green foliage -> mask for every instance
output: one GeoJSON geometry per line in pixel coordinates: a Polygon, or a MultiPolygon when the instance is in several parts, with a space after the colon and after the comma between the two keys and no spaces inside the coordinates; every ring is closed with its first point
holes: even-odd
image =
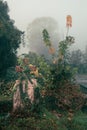
{"type": "Polygon", "coordinates": [[[58,115],[57,111],[54,115],[53,111],[52,113],[47,111],[45,108],[42,116],[38,118],[38,117],[34,115],[36,114],[31,113],[29,109],[29,114],[27,110],[26,113],[22,112],[17,113],[16,117],[15,115],[9,115],[9,114],[9,110],[10,112],[11,110],[12,104],[11,106],[11,107],[9,107],[10,103],[13,104],[9,101],[8,103],[7,101],[2,103],[1,101],[0,104],[0,108],[1,108],[0,110],[3,110],[3,113],[4,112],[8,113],[8,114],[2,113],[2,116],[0,113],[0,125],[1,129],[8,130],[12,129],[13,130],[17,129],[18,130],[23,130],[21,129],[28,130],[26,129],[38,130],[36,129],[41,130],[69,130],[67,129],[74,130],[86,130],[87,128],[87,115],[82,113],[81,111],[79,112],[73,113],[73,116],[70,121],[69,118],[67,117],[69,117],[68,113],[63,113],[62,111],[62,116],[60,117],[56,116],[58,115]],[[1,106],[4,106],[4,108],[2,109],[1,106]],[[22,114],[21,115],[21,116],[18,115],[22,114]],[[24,115],[25,113],[25,117],[24,115]]]}
{"type": "Polygon", "coordinates": [[[5,80],[8,82],[12,82],[13,80],[13,82],[18,78],[17,73],[18,72],[16,72],[14,67],[11,67],[7,69],[7,74],[6,72],[5,80]]]}
{"type": "Polygon", "coordinates": [[[69,70],[70,67],[71,67],[69,63],[69,60],[68,57],[70,54],[69,54],[69,47],[73,44],[73,41],[71,39],[73,39],[73,37],[69,36],[66,37],[66,39],[63,40],[64,40],[59,42],[59,49],[58,49],[58,65],[59,65],[58,67],[59,67],[60,70],[62,68],[66,70],[69,70]],[[68,64],[68,67],[67,67],[68,64]],[[70,37],[70,39],[69,38],[70,37]],[[68,68],[68,69],[67,69],[68,68]]]}
{"type": "Polygon", "coordinates": [[[62,118],[61,119],[61,123],[63,123],[66,127],[68,130],[86,130],[87,128],[87,115],[85,115],[81,112],[77,112],[70,121],[69,119],[68,121],[67,115],[62,118]]]}
{"type": "Polygon", "coordinates": [[[62,40],[64,41],[59,42],[58,57],[56,58],[56,62],[55,64],[51,64],[50,67],[50,71],[48,79],[47,84],[49,84],[49,87],[53,89],[57,89],[66,79],[66,81],[70,81],[70,82],[74,80],[74,76],[77,71],[77,69],[72,67],[68,62],[68,60],[66,56],[68,53],[69,46],[73,43],[73,40],[71,39],[75,39],[73,37],[69,36],[67,37],[65,38],[67,39],[62,40]]]}
{"type": "Polygon", "coordinates": [[[4,2],[5,1],[0,1],[0,77],[1,79],[3,76],[3,79],[5,75],[4,75],[9,67],[11,67],[15,65],[16,61],[16,55],[17,49],[19,46],[21,42],[21,37],[20,37],[22,34],[22,32],[17,29],[14,25],[13,21],[10,18],[8,14],[9,9],[8,8],[7,2],[6,1],[4,2]]]}
{"type": "Polygon", "coordinates": [[[73,45],[74,41],[74,38],[71,36],[67,36],[64,40],[59,42],[58,54],[57,61],[55,64],[50,64],[50,73],[48,77],[48,80],[46,80],[46,91],[45,95],[46,101],[47,106],[48,106],[53,109],[59,109],[57,108],[61,109],[60,108],[63,110],[66,110],[71,109],[76,110],[81,108],[84,102],[84,100],[83,95],[82,95],[78,86],[74,84],[74,77],[77,71],[77,69],[72,67],[69,63],[67,57],[69,51],[68,50],[72,43],[73,45]],[[52,108],[52,105],[54,101],[54,108],[52,108]],[[49,99],[49,103],[48,101],[49,99]]]}
{"type": "Polygon", "coordinates": [[[31,111],[34,113],[38,114],[38,116],[42,116],[42,115],[44,111],[44,109],[43,100],[41,96],[39,87],[36,87],[34,91],[34,99],[35,97],[34,102],[32,105],[31,111]]]}
{"type": "Polygon", "coordinates": [[[7,82],[5,81],[1,81],[0,84],[0,95],[8,96],[12,96],[12,89],[14,88],[12,88],[14,84],[14,81],[7,82]]]}
{"type": "Polygon", "coordinates": [[[25,130],[29,129],[32,130],[56,130],[54,129],[59,130],[67,130],[65,126],[58,121],[58,120],[54,115],[47,111],[46,110],[43,116],[43,118],[27,117],[29,118],[18,118],[8,117],[8,120],[6,120],[6,118],[0,120],[1,127],[5,130],[11,130],[9,129],[16,130],[14,129],[20,130],[24,129],[25,130]]]}
{"type": "Polygon", "coordinates": [[[76,67],[78,69],[78,73],[81,74],[86,74],[87,72],[87,54],[86,49],[84,52],[79,49],[77,50],[75,50],[70,53],[69,58],[69,63],[72,67],[76,67]]]}
{"type": "Polygon", "coordinates": [[[30,74],[29,69],[29,65],[31,64],[36,66],[38,70],[39,76],[34,77],[37,78],[38,83],[43,86],[42,87],[45,85],[44,84],[48,78],[48,77],[50,74],[50,65],[49,64],[43,56],[40,56],[32,52],[29,52],[29,54],[23,55],[21,55],[18,59],[18,65],[19,65],[25,69],[23,70],[26,70],[25,74],[27,72],[30,77],[32,77],[32,73],[30,76],[29,72],[30,74]],[[27,63],[28,68],[24,68],[26,67],[24,63],[23,64],[23,59],[26,58],[28,59],[28,65],[27,63]]]}
{"type": "MultiPolygon", "coordinates": [[[[34,101],[32,104],[26,95],[23,95],[22,97],[24,105],[24,109],[18,111],[9,115],[5,116],[4,118],[2,115],[0,119],[1,129],[11,130],[9,129],[16,130],[14,129],[21,130],[25,130],[29,129],[34,130],[78,130],[82,129],[86,130],[87,128],[86,122],[87,117],[86,117],[80,113],[80,115],[74,115],[77,110],[81,109],[84,104],[84,99],[83,95],[80,91],[80,90],[79,86],[73,83],[74,75],[76,72],[76,68],[71,67],[67,57],[68,53],[68,49],[74,41],[74,39],[72,36],[68,36],[68,37],[59,43],[58,54],[57,58],[55,63],[46,61],[44,57],[36,55],[35,53],[30,52],[30,53],[25,55],[25,54],[18,57],[17,62],[16,71],[19,73],[15,73],[15,69],[13,68],[8,69],[7,74],[7,81],[12,81],[10,82],[1,82],[0,85],[1,94],[7,95],[7,94],[11,96],[12,94],[12,89],[11,89],[14,83],[13,81],[17,78],[18,79],[20,78],[21,82],[24,79],[28,81],[29,79],[31,82],[31,78],[36,78],[38,83],[36,87],[34,89],[34,101]],[[58,113],[61,109],[62,114],[58,113]],[[29,67],[32,66],[34,70],[33,70],[29,67]],[[46,111],[46,109],[50,111],[52,112],[50,112],[46,111]],[[66,114],[65,116],[64,114],[64,109],[66,114]],[[71,113],[72,117],[69,117],[71,113]],[[36,70],[38,70],[36,75],[36,70]],[[70,110],[72,111],[70,114],[70,110]],[[81,119],[81,115],[83,118],[81,119]],[[83,123],[82,119],[84,119],[83,123]]],[[[0,107],[4,110],[0,112],[4,113],[2,112],[8,112],[11,110],[12,106],[12,101],[10,100],[11,101],[6,101],[0,102],[0,107]]],[[[46,29],[44,29],[43,32],[43,38],[45,43],[47,47],[52,47],[51,44],[50,37],[46,29]]],[[[10,53],[16,55],[16,50],[20,43],[20,39],[19,38],[21,34],[18,30],[19,37],[15,36],[12,40],[16,42],[14,39],[17,38],[16,40],[19,41],[16,46],[12,49],[12,53],[10,53]]],[[[10,41],[11,37],[6,34],[5,34],[3,39],[1,34],[1,37],[3,42],[2,43],[6,44],[8,38],[8,43],[13,46],[14,42],[10,41]]],[[[55,56],[55,54],[51,52],[52,60],[54,60],[55,56]]],[[[14,27],[12,23],[12,25],[14,31],[14,27]]],[[[2,34],[6,33],[4,32],[4,30],[2,34]]],[[[7,48],[4,48],[4,52],[5,50],[7,48]]],[[[20,90],[21,94],[23,93],[20,90]]],[[[9,48],[9,46],[6,47],[9,48]]],[[[2,46],[5,47],[7,46],[2,46]]]]}
{"type": "Polygon", "coordinates": [[[49,34],[45,28],[42,33],[43,33],[43,38],[44,42],[46,45],[47,46],[51,46],[51,43],[49,34]]]}
{"type": "Polygon", "coordinates": [[[39,85],[42,85],[43,88],[45,81],[46,83],[46,79],[47,81],[50,74],[50,66],[46,61],[44,58],[45,57],[35,55],[37,56],[34,55],[36,54],[31,53],[30,55],[29,53],[29,59],[31,62],[32,63],[36,65],[37,65],[40,76],[37,78],[39,83],[41,84],[39,85]],[[35,60],[31,60],[33,59],[37,59],[35,60]],[[32,54],[32,58],[31,57],[32,54]]]}
{"type": "MultiPolygon", "coordinates": [[[[49,111],[58,110],[58,107],[56,103],[58,101],[57,98],[56,99],[54,95],[49,96],[51,95],[48,95],[44,97],[45,102],[45,106],[49,111]]],[[[50,93],[50,92],[49,91],[49,93],[50,93]]]]}
{"type": "MultiPolygon", "coordinates": [[[[10,99],[6,100],[4,100],[0,101],[0,113],[4,113],[2,114],[7,113],[8,113],[12,111],[12,100],[10,99]]],[[[7,96],[7,98],[8,98],[8,97],[7,96]]]]}

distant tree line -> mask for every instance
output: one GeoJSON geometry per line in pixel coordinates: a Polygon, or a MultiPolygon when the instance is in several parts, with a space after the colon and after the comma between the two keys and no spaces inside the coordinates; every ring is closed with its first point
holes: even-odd
{"type": "Polygon", "coordinates": [[[79,74],[87,74],[87,45],[86,48],[84,52],[81,50],[80,49],[72,51],[67,57],[68,58],[68,62],[72,67],[76,67],[79,74]]]}

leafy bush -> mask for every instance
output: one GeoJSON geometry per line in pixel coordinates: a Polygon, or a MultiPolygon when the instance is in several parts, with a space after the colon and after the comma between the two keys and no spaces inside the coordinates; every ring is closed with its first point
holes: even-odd
{"type": "Polygon", "coordinates": [[[70,120],[66,117],[68,116],[64,116],[62,119],[61,117],[61,123],[63,123],[66,127],[68,130],[87,130],[87,115],[86,115],[81,112],[76,112],[78,113],[74,114],[73,118],[70,120]]]}
{"type": "Polygon", "coordinates": [[[8,96],[12,96],[12,91],[14,83],[14,81],[9,82],[3,81],[1,81],[0,84],[0,95],[8,96]]]}
{"type": "MultiPolygon", "coordinates": [[[[62,84],[60,84],[62,85],[54,90],[47,90],[45,96],[46,98],[48,94],[49,100],[50,101],[51,101],[50,105],[54,104],[55,109],[58,108],[56,109],[60,108],[62,110],[67,110],[71,109],[75,111],[76,110],[80,110],[84,104],[84,100],[85,102],[83,94],[80,92],[80,89],[78,85],[72,84],[69,82],[64,81],[66,82],[62,84]],[[53,97],[53,100],[50,99],[53,97]]],[[[46,103],[49,105],[49,102],[46,103]]]]}
{"type": "Polygon", "coordinates": [[[12,100],[7,100],[9,101],[6,100],[4,101],[0,101],[0,113],[7,113],[12,111],[12,100]]]}

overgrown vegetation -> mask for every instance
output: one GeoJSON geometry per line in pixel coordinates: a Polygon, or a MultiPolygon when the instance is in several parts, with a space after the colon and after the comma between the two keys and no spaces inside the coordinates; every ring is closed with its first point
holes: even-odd
{"type": "Polygon", "coordinates": [[[15,66],[16,62],[16,60],[17,56],[16,58],[17,49],[19,46],[21,42],[21,38],[22,32],[15,27],[14,25],[14,21],[10,19],[10,18],[8,14],[9,10],[6,0],[5,2],[2,0],[0,0],[0,80],[1,78],[5,78],[5,76],[6,72],[9,67],[15,66]]]}
{"type": "MultiPolygon", "coordinates": [[[[51,42],[49,34],[45,28],[42,33],[43,37],[44,43],[47,47],[50,55],[50,60],[45,59],[44,56],[37,55],[36,53],[30,52],[28,53],[30,54],[24,54],[18,57],[16,57],[16,49],[19,47],[20,41],[21,32],[15,28],[7,13],[8,13],[8,8],[7,3],[1,0],[0,3],[0,8],[2,12],[3,7],[5,10],[4,15],[0,14],[1,18],[0,19],[2,24],[1,25],[2,28],[0,33],[0,44],[3,45],[0,52],[1,53],[0,58],[1,63],[1,67],[0,69],[4,71],[6,73],[1,72],[2,75],[5,75],[0,77],[0,98],[1,96],[0,103],[0,129],[3,130],[16,130],[14,129],[21,130],[75,130],[86,130],[87,128],[87,110],[86,112],[87,104],[87,99],[86,95],[82,93],[79,85],[75,84],[74,79],[75,81],[75,75],[77,71],[76,67],[77,68],[80,69],[80,67],[77,67],[81,64],[76,65],[75,61],[72,64],[69,58],[69,47],[74,43],[74,39],[72,36],[68,36],[63,39],[63,40],[59,42],[58,50],[55,50],[55,49],[52,42],[51,42]],[[27,79],[27,84],[29,79],[32,84],[32,78],[35,78],[37,80],[37,84],[34,88],[34,102],[32,103],[25,94],[22,98],[23,100],[23,109],[20,108],[16,110],[18,111],[13,112],[13,86],[15,82],[15,80],[20,79],[20,81],[27,79]],[[13,56],[14,54],[15,58],[14,64],[9,64],[14,62],[13,61],[13,56]],[[9,36],[7,33],[8,28],[10,31],[9,36]],[[4,58],[2,55],[4,51],[6,52],[4,56],[4,58]],[[5,66],[4,67],[4,63],[8,63],[8,65],[5,66]],[[11,57],[8,58],[9,54],[11,57]],[[2,30],[5,29],[7,30],[2,30]]],[[[80,56],[78,59],[81,58],[80,56]]],[[[21,95],[21,90],[20,93],[21,95]]]]}

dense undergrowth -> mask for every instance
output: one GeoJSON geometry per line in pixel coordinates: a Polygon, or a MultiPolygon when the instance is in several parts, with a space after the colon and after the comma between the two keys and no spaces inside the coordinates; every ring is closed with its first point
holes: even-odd
{"type": "MultiPolygon", "coordinates": [[[[76,102],[71,101],[73,94],[75,94],[76,90],[71,86],[70,85],[68,89],[65,89],[65,85],[61,90],[58,88],[59,89],[57,93],[55,93],[51,93],[52,89],[49,94],[47,89],[46,95],[44,95],[44,98],[45,100],[38,104],[30,105],[30,103],[28,104],[26,104],[26,108],[22,111],[19,111],[13,114],[12,111],[12,97],[6,96],[0,96],[0,129],[3,130],[16,130],[14,129],[21,130],[87,130],[87,111],[85,111],[87,108],[87,104],[86,99],[83,105],[83,103],[80,99],[80,102],[77,96],[81,96],[76,94],[76,102]],[[66,102],[62,99],[64,95],[64,94],[68,95],[65,97],[66,102]],[[60,104],[59,104],[55,104],[55,99],[56,101],[56,103],[59,103],[58,100],[58,99],[61,101],[60,104]],[[55,94],[59,95],[58,96],[56,100],[55,98],[55,94]],[[74,89],[74,93],[72,94],[73,89],[74,89]],[[62,93],[63,95],[61,95],[61,94],[62,91],[65,91],[62,93]],[[80,108],[77,107],[81,104],[80,108]],[[85,110],[82,108],[85,107],[85,110]],[[69,89],[70,87],[71,91],[69,89]],[[69,103],[70,101],[70,105],[69,103]],[[67,94],[66,93],[67,91],[67,94]],[[59,96],[60,95],[60,98],[59,96]]],[[[78,93],[80,94],[82,92],[78,93]]],[[[75,99],[75,96],[74,97],[75,99]]]]}
{"type": "Polygon", "coordinates": [[[87,130],[87,113],[83,113],[82,111],[75,112],[72,114],[73,116],[71,120],[69,116],[70,113],[67,111],[59,111],[61,110],[53,111],[49,111],[46,109],[44,109],[43,113],[39,115],[35,113],[33,113],[29,111],[27,111],[27,113],[23,111],[22,113],[22,111],[17,113],[13,115],[10,114],[12,113],[6,113],[4,114],[3,112],[2,116],[0,113],[0,129],[3,130],[16,130],[14,129],[21,130],[87,130]]]}
{"type": "Polygon", "coordinates": [[[48,47],[50,53],[52,58],[48,61],[43,57],[37,55],[33,53],[31,53],[28,55],[24,55],[23,58],[19,57],[18,58],[18,62],[16,67],[17,71],[17,73],[15,73],[15,69],[9,70],[7,76],[7,80],[6,78],[2,81],[0,83],[0,93],[1,97],[0,102],[0,129],[3,130],[87,130],[87,111],[85,111],[87,107],[87,99],[86,95],[81,92],[80,87],[79,85],[75,84],[74,80],[74,75],[76,71],[76,69],[71,67],[66,56],[68,52],[68,48],[73,42],[73,37],[69,36],[64,40],[59,43],[59,46],[58,55],[55,55],[55,50],[50,40],[49,33],[45,30],[43,30],[44,41],[46,46],[48,47]],[[14,81],[17,77],[17,79],[21,79],[23,75],[24,76],[26,80],[31,80],[32,76],[37,79],[37,87],[34,88],[34,102],[32,103],[27,100],[27,98],[24,98],[24,107],[23,109],[19,109],[15,112],[12,111],[13,107],[13,87],[14,81]],[[15,77],[12,80],[11,77],[15,77]]]}

